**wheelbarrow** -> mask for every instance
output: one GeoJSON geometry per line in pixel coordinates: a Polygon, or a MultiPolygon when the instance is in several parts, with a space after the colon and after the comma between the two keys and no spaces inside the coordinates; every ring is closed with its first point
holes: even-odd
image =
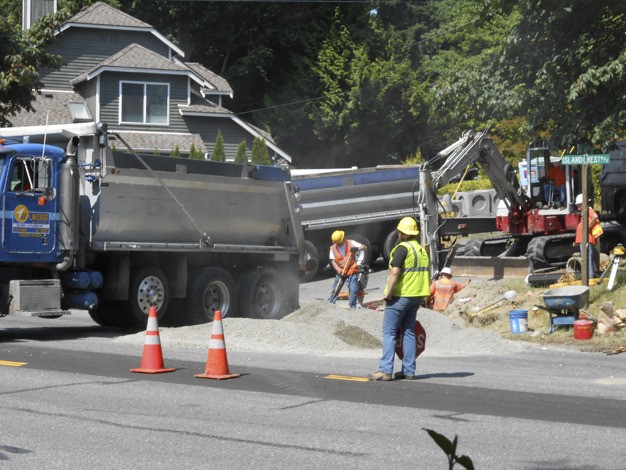
{"type": "Polygon", "coordinates": [[[569,325],[573,325],[578,318],[580,309],[588,305],[589,287],[585,286],[566,286],[548,290],[540,294],[544,302],[545,306],[535,305],[535,307],[548,311],[550,315],[550,328],[548,333],[555,331],[557,326],[569,325]]]}

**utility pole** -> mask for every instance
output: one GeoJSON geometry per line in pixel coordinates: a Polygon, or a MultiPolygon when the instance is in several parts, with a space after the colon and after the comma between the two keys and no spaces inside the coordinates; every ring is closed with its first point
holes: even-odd
{"type": "Polygon", "coordinates": [[[582,247],[581,254],[582,258],[581,263],[581,283],[584,287],[589,285],[589,251],[590,247],[588,245],[588,226],[589,222],[588,215],[588,164],[582,164],[582,197],[583,197],[581,214],[582,222],[582,247]]]}

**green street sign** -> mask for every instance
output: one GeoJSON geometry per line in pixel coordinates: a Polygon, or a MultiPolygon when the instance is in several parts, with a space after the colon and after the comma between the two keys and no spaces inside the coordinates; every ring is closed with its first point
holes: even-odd
{"type": "Polygon", "coordinates": [[[601,164],[606,164],[610,163],[610,154],[585,154],[583,155],[563,155],[561,163],[565,165],[578,165],[601,164]]]}

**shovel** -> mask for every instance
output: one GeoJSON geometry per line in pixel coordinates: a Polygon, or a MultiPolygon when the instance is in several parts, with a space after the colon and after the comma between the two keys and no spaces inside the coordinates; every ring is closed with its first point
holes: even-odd
{"type": "Polygon", "coordinates": [[[472,317],[478,315],[494,308],[498,306],[501,302],[513,300],[517,295],[517,291],[511,290],[504,293],[503,297],[494,302],[489,304],[486,306],[479,309],[470,316],[472,317]]]}
{"type": "Polygon", "coordinates": [[[339,296],[339,294],[345,283],[347,279],[346,274],[354,262],[355,260],[355,256],[353,252],[350,252],[343,269],[336,287],[332,292],[330,297],[327,301],[334,304],[339,296]]]}

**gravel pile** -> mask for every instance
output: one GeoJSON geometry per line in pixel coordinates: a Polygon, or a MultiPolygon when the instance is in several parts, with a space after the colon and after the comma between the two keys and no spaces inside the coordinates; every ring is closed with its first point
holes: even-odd
{"type": "MultiPolygon", "coordinates": [[[[314,301],[280,320],[259,320],[239,318],[222,319],[227,351],[284,353],[334,357],[379,357],[381,348],[382,310],[361,309],[352,310],[322,301],[314,301]]],[[[494,332],[463,326],[462,322],[427,309],[420,309],[417,316],[427,332],[426,350],[423,356],[454,356],[499,354],[517,351],[529,347],[521,343],[504,340],[494,332]]],[[[207,349],[211,331],[211,324],[175,328],[158,328],[163,347],[187,349],[207,349]]],[[[140,344],[144,342],[145,332],[115,338],[117,342],[140,344]]]]}

